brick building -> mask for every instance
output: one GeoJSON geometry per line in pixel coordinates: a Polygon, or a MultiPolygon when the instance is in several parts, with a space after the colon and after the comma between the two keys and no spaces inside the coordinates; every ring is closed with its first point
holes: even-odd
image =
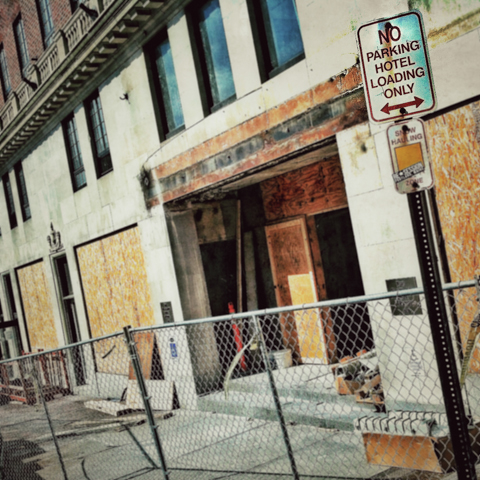
{"type": "MultiPolygon", "coordinates": [[[[439,240],[438,249],[445,281],[471,279],[478,268],[478,217],[474,192],[478,184],[480,67],[478,61],[480,10],[465,0],[450,6],[441,1],[344,2],[328,5],[321,1],[179,0],[91,0],[83,3],[64,0],[0,1],[0,166],[4,195],[0,195],[1,353],[4,358],[116,332],[126,325],[141,326],[227,314],[229,302],[242,311],[382,292],[399,280],[421,285],[407,201],[393,189],[385,131],[369,124],[355,38],[356,27],[367,21],[419,8],[426,26],[438,101],[438,110],[425,116],[436,181],[435,189],[429,193],[439,240]],[[307,274],[311,280],[299,293],[295,287],[307,274]]],[[[202,344],[189,344],[192,366],[202,388],[214,388],[231,357],[218,349],[233,342],[228,332],[222,338],[206,328],[202,344]]],[[[345,331],[335,331],[336,349],[326,345],[314,361],[328,363],[355,352],[356,346],[345,331]]],[[[371,324],[367,316],[351,311],[352,323],[370,347],[382,338],[382,326],[371,324]]],[[[282,325],[271,324],[269,342],[282,342],[282,325]]],[[[168,347],[159,344],[160,355],[168,373],[168,347]]],[[[295,361],[301,362],[301,352],[294,352],[295,361]]]]}

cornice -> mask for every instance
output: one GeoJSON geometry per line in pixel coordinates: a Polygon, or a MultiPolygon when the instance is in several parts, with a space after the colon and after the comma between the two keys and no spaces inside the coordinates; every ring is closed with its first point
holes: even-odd
{"type": "Polygon", "coordinates": [[[56,32],[54,41],[36,62],[29,67],[25,81],[10,95],[0,113],[0,173],[10,166],[11,160],[39,131],[84,85],[89,80],[111,66],[113,56],[123,49],[136,38],[140,46],[155,33],[145,34],[154,25],[158,32],[174,14],[183,8],[185,1],[171,0],[90,0],[88,8],[78,9],[62,30],[56,32]]]}

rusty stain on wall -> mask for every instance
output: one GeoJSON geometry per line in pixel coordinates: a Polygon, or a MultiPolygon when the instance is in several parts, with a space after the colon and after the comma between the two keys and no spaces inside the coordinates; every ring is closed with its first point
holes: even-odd
{"type": "MultiPolygon", "coordinates": [[[[145,263],[138,228],[130,229],[84,246],[77,249],[78,258],[92,336],[97,337],[121,331],[123,327],[128,325],[135,327],[154,325],[154,315],[146,272],[145,263]]],[[[128,357],[122,337],[100,342],[97,351],[97,365],[100,371],[123,374],[128,374],[128,357]]]]}
{"type": "MultiPolygon", "coordinates": [[[[463,107],[430,120],[426,126],[434,173],[438,207],[451,275],[452,282],[473,279],[474,275],[479,272],[480,262],[480,253],[478,243],[480,236],[480,214],[478,208],[480,189],[480,144],[478,140],[479,116],[480,101],[463,107]]],[[[457,296],[457,308],[462,340],[465,347],[469,327],[477,307],[470,299],[474,292],[460,292],[457,296]]],[[[480,354],[477,348],[472,361],[472,370],[480,373],[480,354]]]]}
{"type": "Polygon", "coordinates": [[[32,351],[53,349],[59,347],[54,321],[53,307],[51,301],[50,293],[46,280],[44,262],[41,261],[17,271],[27,327],[32,351]]]}
{"type": "MultiPolygon", "coordinates": [[[[258,167],[315,144],[350,126],[363,122],[368,118],[363,93],[356,90],[362,81],[360,68],[356,65],[321,84],[288,100],[283,104],[275,107],[169,160],[152,170],[152,176],[160,182],[163,202],[168,202],[207,188],[258,167]],[[342,95],[351,92],[346,96],[342,95]]],[[[160,203],[159,198],[153,197],[149,199],[149,206],[160,203]]]]}
{"type": "Polygon", "coordinates": [[[477,28],[480,24],[480,8],[459,17],[447,25],[437,29],[432,29],[428,34],[429,47],[434,48],[441,44],[448,42],[477,28]]]}

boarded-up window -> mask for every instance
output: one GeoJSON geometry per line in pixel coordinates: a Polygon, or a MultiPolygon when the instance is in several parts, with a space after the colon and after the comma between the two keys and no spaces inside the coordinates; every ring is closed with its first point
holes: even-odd
{"type": "Polygon", "coordinates": [[[30,340],[32,352],[41,349],[53,349],[58,347],[58,343],[57,334],[54,322],[53,307],[51,299],[51,293],[48,287],[46,279],[44,261],[17,270],[19,284],[24,310],[27,328],[30,340]]]}
{"type": "MultiPolygon", "coordinates": [[[[124,326],[136,327],[153,325],[154,317],[142,248],[138,228],[133,228],[78,248],[77,253],[92,337],[98,337],[121,331],[124,326]]],[[[96,343],[96,362],[98,371],[128,375],[129,359],[122,336],[96,343]]]]}
{"type": "Polygon", "coordinates": [[[127,325],[134,327],[153,325],[154,318],[142,249],[138,229],[133,228],[81,247],[77,250],[82,281],[84,289],[90,325],[93,337],[97,337],[120,331],[127,325]]]}

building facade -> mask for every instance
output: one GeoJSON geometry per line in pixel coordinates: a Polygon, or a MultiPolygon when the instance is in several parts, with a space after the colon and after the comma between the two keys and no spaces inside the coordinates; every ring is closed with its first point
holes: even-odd
{"type": "MultiPolygon", "coordinates": [[[[480,223],[476,199],[480,176],[480,63],[477,59],[480,42],[480,3],[467,1],[366,1],[335,4],[306,0],[89,0],[20,0],[0,2],[0,166],[4,195],[0,195],[1,353],[3,358],[59,346],[120,331],[126,324],[135,327],[227,314],[231,303],[237,312],[381,292],[404,285],[422,285],[407,200],[394,189],[385,129],[369,123],[356,44],[356,29],[365,22],[415,9],[423,13],[438,101],[438,110],[424,117],[436,183],[429,195],[444,281],[468,280],[478,271],[480,223]]],[[[216,387],[234,352],[231,333],[203,329],[201,342],[188,341],[189,362],[194,370],[198,392],[216,387]]],[[[313,360],[330,364],[358,350],[353,334],[337,329],[313,360]]],[[[352,311],[352,326],[365,333],[368,347],[381,344],[389,326],[352,311]]],[[[281,324],[270,325],[268,342],[288,345],[281,324]]],[[[168,377],[168,344],[157,345],[168,377]]],[[[293,350],[295,361],[300,362],[303,354],[293,350]]]]}

